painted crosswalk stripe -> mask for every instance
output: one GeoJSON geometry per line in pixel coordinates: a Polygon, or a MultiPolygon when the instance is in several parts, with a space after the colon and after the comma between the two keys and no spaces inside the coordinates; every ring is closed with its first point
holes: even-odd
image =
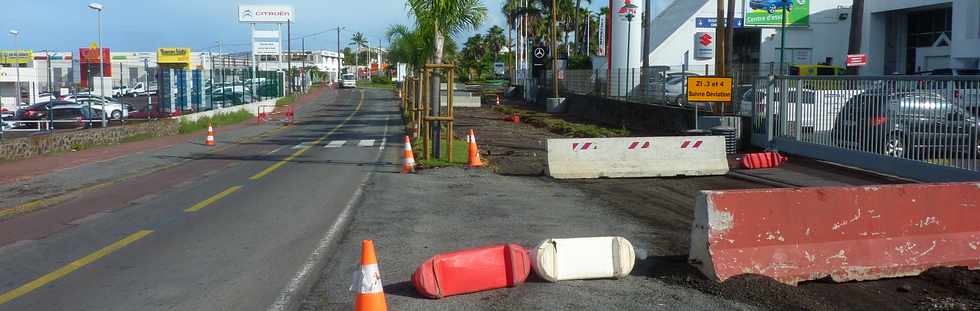
{"type": "Polygon", "coordinates": [[[372,147],[374,144],[375,140],[360,140],[358,144],[359,147],[372,147]]]}
{"type": "Polygon", "coordinates": [[[346,144],[348,142],[345,140],[334,140],[323,147],[326,148],[339,148],[346,144]]]}

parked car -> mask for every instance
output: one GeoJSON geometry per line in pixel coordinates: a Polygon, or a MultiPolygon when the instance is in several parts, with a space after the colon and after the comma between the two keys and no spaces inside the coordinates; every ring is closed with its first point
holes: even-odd
{"type": "Polygon", "coordinates": [[[67,105],[57,106],[52,109],[52,115],[54,120],[53,129],[71,129],[84,127],[89,124],[93,127],[97,127],[101,126],[101,118],[104,113],[101,109],[89,108],[87,105],[77,104],[71,105],[67,105]]]}
{"type": "Polygon", "coordinates": [[[84,99],[93,99],[103,101],[111,101],[111,98],[103,97],[98,95],[87,93],[79,93],[77,94],[73,94],[65,96],[60,99],[64,101],[69,101],[73,102],[84,99]]]}
{"type": "Polygon", "coordinates": [[[775,14],[777,9],[781,9],[785,6],[786,12],[791,12],[793,7],[793,2],[796,0],[749,0],[749,7],[754,10],[764,10],[771,14],[775,14]]]}
{"type": "Polygon", "coordinates": [[[106,118],[112,120],[121,120],[124,116],[128,116],[131,106],[114,101],[102,101],[96,98],[90,98],[88,99],[79,99],[75,101],[76,103],[87,106],[91,103],[91,106],[107,113],[106,118]]]}
{"type": "Polygon", "coordinates": [[[834,127],[833,135],[842,147],[878,153],[894,157],[911,158],[922,158],[935,151],[954,152],[966,152],[975,156],[980,150],[978,143],[980,124],[976,115],[959,106],[942,94],[929,91],[893,92],[878,91],[866,93],[853,97],[840,112],[834,127]]]}
{"type": "Polygon", "coordinates": [[[18,124],[15,119],[15,113],[7,110],[2,110],[4,111],[0,111],[0,126],[4,130],[15,128],[19,125],[18,124]]]}
{"type": "Polygon", "coordinates": [[[74,104],[73,102],[61,101],[50,101],[33,104],[17,111],[16,116],[16,120],[28,121],[47,120],[48,118],[49,108],[59,105],[69,105],[74,104]]]}
{"type": "MultiPolygon", "coordinates": [[[[946,90],[951,90],[952,100],[957,104],[970,110],[975,114],[980,114],[980,80],[958,80],[954,81],[944,81],[948,83],[937,85],[946,90]]],[[[980,76],[980,69],[959,69],[947,68],[915,73],[919,75],[937,76],[970,77],[980,76]]],[[[936,86],[935,84],[926,83],[927,86],[936,86]]]]}
{"type": "Polygon", "coordinates": [[[340,88],[355,88],[357,87],[357,83],[356,78],[353,74],[345,74],[341,75],[340,88]]]}
{"type": "Polygon", "coordinates": [[[126,96],[130,93],[130,90],[128,86],[122,85],[124,86],[119,86],[113,87],[112,92],[112,97],[115,98],[126,96]]]}

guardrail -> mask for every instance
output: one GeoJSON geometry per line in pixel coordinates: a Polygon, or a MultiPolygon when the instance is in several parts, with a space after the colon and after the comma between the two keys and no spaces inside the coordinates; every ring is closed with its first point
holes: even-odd
{"type": "Polygon", "coordinates": [[[757,79],[743,107],[752,111],[753,125],[753,143],[760,146],[900,176],[927,181],[947,181],[980,180],[980,77],[889,76],[885,77],[779,77],[757,79]]]}

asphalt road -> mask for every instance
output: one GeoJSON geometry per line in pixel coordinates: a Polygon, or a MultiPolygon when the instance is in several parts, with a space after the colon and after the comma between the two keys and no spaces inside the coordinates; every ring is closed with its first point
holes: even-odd
{"type": "Polygon", "coordinates": [[[287,300],[293,294],[302,295],[304,276],[317,270],[313,263],[324,253],[340,230],[369,176],[377,171],[396,171],[397,148],[393,148],[401,123],[394,98],[388,92],[353,90],[329,91],[303,108],[297,123],[265,139],[240,145],[92,193],[66,203],[0,223],[4,238],[0,243],[0,310],[265,310],[287,300]]]}

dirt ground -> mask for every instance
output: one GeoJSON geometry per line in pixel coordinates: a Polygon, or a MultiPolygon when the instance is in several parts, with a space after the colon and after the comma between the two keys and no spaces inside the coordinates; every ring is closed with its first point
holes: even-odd
{"type": "MultiPolygon", "coordinates": [[[[656,278],[668,284],[695,289],[706,294],[771,310],[980,310],[980,271],[948,268],[933,269],[917,277],[911,277],[839,284],[828,280],[821,280],[803,283],[798,287],[781,284],[763,276],[749,275],[734,278],[722,283],[707,280],[700,272],[686,263],[695,195],[701,190],[760,188],[768,186],[727,177],[701,177],[703,178],[613,179],[555,181],[558,185],[576,188],[604,202],[607,206],[647,224],[658,238],[652,241],[651,258],[638,264],[634,273],[656,278]]],[[[457,124],[462,129],[475,129],[483,157],[489,160],[492,170],[498,174],[518,176],[543,176],[546,161],[546,140],[562,136],[525,124],[515,124],[503,121],[504,115],[490,108],[456,109],[457,124]]],[[[890,183],[890,180],[882,179],[881,183],[890,183]]]]}

